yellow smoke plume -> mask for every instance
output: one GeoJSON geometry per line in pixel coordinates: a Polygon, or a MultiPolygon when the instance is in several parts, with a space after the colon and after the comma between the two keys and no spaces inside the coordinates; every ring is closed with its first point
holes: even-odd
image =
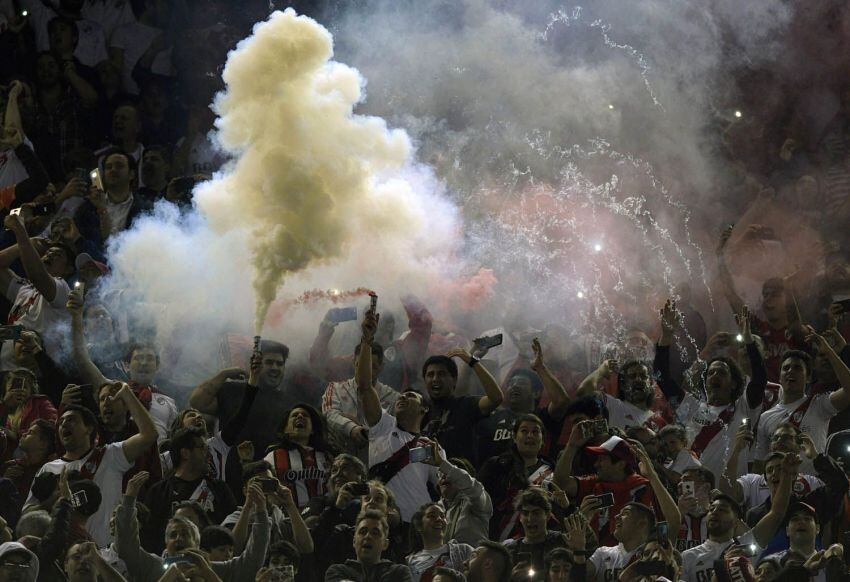
{"type": "Polygon", "coordinates": [[[288,275],[345,255],[352,242],[380,233],[401,233],[414,227],[417,219],[406,208],[405,197],[387,176],[410,162],[412,147],[404,131],[389,130],[382,119],[354,114],[353,109],[363,97],[364,80],[356,70],[332,60],[332,36],[316,22],[289,9],[275,14],[256,26],[252,36],[241,42],[228,58],[223,75],[227,89],[216,98],[218,142],[233,159],[223,175],[197,191],[196,202],[214,230],[220,233],[246,228],[250,230],[256,300],[255,329],[261,331],[269,307],[288,275]]]}

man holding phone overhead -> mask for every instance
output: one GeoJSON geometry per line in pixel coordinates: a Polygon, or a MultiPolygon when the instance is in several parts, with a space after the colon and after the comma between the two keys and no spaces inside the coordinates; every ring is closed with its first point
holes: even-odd
{"type": "MultiPolygon", "coordinates": [[[[65,335],[55,331],[63,326],[57,324],[68,320],[63,308],[71,289],[65,279],[73,275],[75,255],[67,246],[56,244],[47,248],[35,248],[19,215],[10,214],[4,220],[4,226],[14,234],[17,244],[0,252],[0,290],[12,304],[7,323],[19,325],[37,332],[42,336],[46,353],[55,359],[65,335]],[[22,262],[26,279],[17,276],[9,267],[18,258],[22,262]]],[[[14,361],[14,341],[2,342],[0,353],[0,369],[6,371],[16,367],[14,361]]]]}
{"type": "Polygon", "coordinates": [[[596,474],[582,477],[570,476],[573,459],[592,434],[586,428],[588,421],[581,421],[574,426],[567,445],[555,468],[554,480],[582,510],[591,514],[591,524],[602,545],[618,545],[615,530],[617,523],[615,518],[629,503],[638,502],[661,514],[668,525],[671,542],[675,542],[680,527],[681,517],[678,507],[666,489],[647,454],[638,441],[627,441],[614,435],[600,445],[586,447],[587,451],[596,457],[595,466],[596,474]]]}
{"type": "Polygon", "coordinates": [[[432,446],[432,441],[420,435],[422,421],[429,410],[421,394],[414,391],[407,391],[399,395],[391,415],[381,405],[378,393],[372,381],[373,366],[371,345],[377,328],[379,317],[375,310],[370,307],[362,323],[362,334],[360,354],[358,358],[355,379],[364,416],[369,427],[369,475],[385,483],[395,496],[403,521],[408,523],[421,506],[431,501],[427,483],[437,486],[439,480],[437,469],[434,465],[415,461],[417,452],[411,460],[412,449],[432,446]]]}

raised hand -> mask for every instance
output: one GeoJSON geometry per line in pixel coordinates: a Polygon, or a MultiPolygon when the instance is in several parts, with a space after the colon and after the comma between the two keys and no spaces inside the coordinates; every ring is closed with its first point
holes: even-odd
{"type": "Polygon", "coordinates": [[[535,337],[532,341],[532,349],[534,357],[530,365],[532,370],[537,371],[542,370],[545,366],[543,358],[543,350],[539,339],[535,337]]]}
{"type": "Polygon", "coordinates": [[[128,482],[125,493],[126,496],[136,498],[144,485],[149,478],[150,474],[146,471],[141,471],[132,477],[128,482]]]}
{"type": "MultiPolygon", "coordinates": [[[[564,535],[568,548],[574,551],[584,551],[586,546],[585,526],[586,522],[582,513],[576,512],[564,519],[564,535]]],[[[592,499],[590,496],[584,499],[592,499]]]]}
{"type": "Polygon", "coordinates": [[[753,342],[754,340],[751,330],[751,318],[748,306],[743,304],[741,313],[735,315],[735,319],[744,343],[749,344],[753,342]]]}
{"type": "Polygon", "coordinates": [[[467,350],[461,347],[455,347],[447,352],[446,355],[451,358],[457,357],[464,361],[467,365],[471,360],[472,356],[467,350]]]}
{"type": "Polygon", "coordinates": [[[254,457],[254,446],[252,441],[247,440],[240,443],[237,448],[237,452],[240,460],[243,464],[253,461],[254,457]]]}
{"type": "Polygon", "coordinates": [[[681,321],[681,316],[676,307],[676,301],[668,299],[660,311],[660,317],[662,329],[662,332],[666,334],[673,334],[679,328],[681,321]]]}

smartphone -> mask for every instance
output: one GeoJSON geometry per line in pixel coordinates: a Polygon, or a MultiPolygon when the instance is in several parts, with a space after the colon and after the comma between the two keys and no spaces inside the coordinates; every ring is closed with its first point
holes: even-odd
{"type": "Polygon", "coordinates": [[[656,541],[661,545],[665,547],[669,545],[669,532],[668,523],[665,521],[661,521],[656,523],[656,541]]]}
{"type": "Polygon", "coordinates": [[[344,308],[335,308],[330,310],[329,317],[332,322],[339,323],[349,321],[353,321],[357,319],[357,311],[356,307],[346,307],[344,308]]]}
{"type": "Polygon", "coordinates": [[[87,496],[85,490],[80,490],[72,493],[70,501],[73,508],[77,508],[82,506],[87,503],[87,496]]]}
{"type": "Polygon", "coordinates": [[[278,480],[271,478],[258,478],[256,482],[260,483],[262,489],[264,493],[275,493],[278,489],[278,480]]]}
{"type": "Polygon", "coordinates": [[[171,565],[183,563],[193,564],[194,562],[190,555],[182,555],[163,557],[163,569],[167,570],[171,565]]]}
{"type": "Polygon", "coordinates": [[[78,280],[74,285],[75,289],[79,289],[83,296],[85,296],[85,290],[86,292],[85,286],[85,282],[81,281],[78,280]]]}
{"type": "Polygon", "coordinates": [[[374,312],[376,311],[378,297],[376,293],[372,292],[369,293],[370,299],[370,310],[374,312]]]}
{"type": "Polygon", "coordinates": [[[364,496],[369,495],[370,489],[368,483],[364,482],[360,482],[350,487],[349,490],[353,496],[364,496]]]}
{"type": "Polygon", "coordinates": [[[634,571],[636,575],[649,577],[664,576],[669,575],[669,567],[663,560],[640,560],[634,564],[634,571]]]}
{"type": "Polygon", "coordinates": [[[492,336],[484,336],[473,340],[474,345],[479,348],[489,349],[501,345],[503,342],[503,334],[497,334],[492,336]]]}
{"type": "Polygon", "coordinates": [[[689,495],[693,496],[695,493],[695,483],[692,481],[681,481],[682,489],[682,495],[689,495]]]}
{"type": "Polygon", "coordinates": [[[0,325],[0,341],[5,341],[9,340],[14,341],[20,339],[21,333],[24,327],[20,325],[0,325]]]}
{"type": "Polygon", "coordinates": [[[596,496],[600,501],[599,509],[600,508],[612,507],[614,504],[614,498],[613,493],[608,492],[601,495],[596,496]]]}
{"type": "Polygon", "coordinates": [[[410,449],[409,455],[409,459],[411,463],[418,463],[426,461],[431,459],[431,455],[432,451],[431,447],[425,446],[410,449]]]}
{"type": "Polygon", "coordinates": [[[104,189],[100,169],[96,168],[89,172],[89,183],[102,192],[104,189]]]}
{"type": "Polygon", "coordinates": [[[21,212],[21,208],[19,207],[18,207],[11,210],[10,210],[9,214],[19,216],[21,212]]]}

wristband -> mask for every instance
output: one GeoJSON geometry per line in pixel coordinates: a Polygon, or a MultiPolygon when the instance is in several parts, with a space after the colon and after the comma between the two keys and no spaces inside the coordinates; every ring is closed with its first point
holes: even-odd
{"type": "Polygon", "coordinates": [[[476,356],[471,356],[469,361],[468,364],[470,368],[474,368],[480,361],[480,359],[475,357],[476,356]]]}

